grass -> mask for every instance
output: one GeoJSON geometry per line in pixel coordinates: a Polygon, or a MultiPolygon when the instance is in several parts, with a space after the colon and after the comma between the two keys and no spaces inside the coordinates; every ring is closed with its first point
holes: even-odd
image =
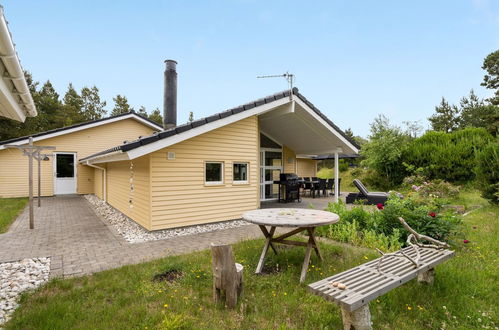
{"type": "MultiPolygon", "coordinates": [[[[300,285],[298,280],[304,251],[299,247],[287,249],[277,257],[270,251],[266,266],[271,266],[270,274],[257,276],[253,274],[263,243],[261,239],[234,244],[236,260],[244,265],[245,292],[242,300],[235,310],[226,310],[221,304],[215,305],[212,300],[211,256],[209,251],[167,258],[72,279],[56,279],[34,292],[23,295],[20,308],[15,312],[11,321],[5,325],[5,329],[96,329],[119,328],[154,329],[186,329],[203,328],[210,329],[255,328],[270,329],[341,329],[341,314],[337,306],[307,292],[305,285],[300,285]],[[185,274],[173,283],[152,281],[153,275],[177,268],[185,274]]],[[[466,216],[462,235],[455,238],[456,256],[438,267],[435,284],[431,287],[412,281],[372,301],[370,307],[375,328],[402,329],[471,329],[485,327],[495,328],[499,324],[497,305],[499,253],[497,244],[499,207],[487,205],[475,192],[466,192],[460,197],[465,203],[485,205],[466,216]],[[466,239],[471,242],[465,245],[462,239],[466,239]]],[[[322,242],[322,247],[325,260],[321,263],[313,256],[306,283],[310,283],[330,275],[350,268],[378,256],[371,250],[340,244],[322,242]]]]}
{"type": "MultiPolygon", "coordinates": [[[[356,179],[352,176],[351,172],[351,168],[346,171],[340,172],[339,175],[341,179],[341,186],[340,184],[341,191],[350,192],[357,192],[358,190],[353,184],[353,179],[356,179]]],[[[324,179],[327,179],[334,178],[334,169],[322,167],[317,173],[317,177],[324,179]]]]}
{"type": "Polygon", "coordinates": [[[0,234],[5,233],[20,213],[24,208],[27,202],[27,198],[5,198],[0,200],[0,234]]]}

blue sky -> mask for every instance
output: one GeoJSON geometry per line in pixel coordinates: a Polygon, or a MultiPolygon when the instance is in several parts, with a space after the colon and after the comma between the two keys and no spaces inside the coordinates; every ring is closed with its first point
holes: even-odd
{"type": "Polygon", "coordinates": [[[190,110],[197,119],[287,88],[286,81],[282,78],[256,79],[257,75],[290,72],[296,75],[296,85],[304,95],[343,129],[351,127],[356,135],[368,136],[370,122],[379,114],[384,113],[395,123],[418,120],[427,128],[427,120],[443,95],[452,102],[457,102],[473,88],[482,97],[489,97],[492,93],[479,86],[483,76],[481,67],[484,56],[499,48],[499,1],[474,0],[401,1],[151,1],[35,1],[9,0],[1,1],[23,65],[39,81],[50,79],[60,94],[64,93],[70,81],[78,88],[96,84],[111,110],[113,95],[124,94],[135,109],[144,104],[148,110],[162,106],[164,60],[170,58],[178,61],[178,123],[186,122],[190,110]]]}

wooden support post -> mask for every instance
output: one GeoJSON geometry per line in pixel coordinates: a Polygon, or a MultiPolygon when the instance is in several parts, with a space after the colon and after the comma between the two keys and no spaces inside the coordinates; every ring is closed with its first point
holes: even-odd
{"type": "Polygon", "coordinates": [[[343,308],[341,308],[343,323],[343,330],[372,330],[370,310],[368,304],[367,304],[353,311],[349,311],[343,308]]]}
{"type": "Polygon", "coordinates": [[[225,293],[226,305],[229,308],[233,308],[236,306],[238,298],[242,293],[243,289],[243,266],[239,264],[235,263],[232,247],[229,245],[216,245],[211,243],[212,257],[213,281],[213,297],[215,302],[219,302],[223,293],[225,293]]]}
{"type": "Polygon", "coordinates": [[[335,199],[335,203],[338,203],[339,199],[339,156],[338,152],[335,152],[334,157],[334,189],[335,199]]]}
{"type": "Polygon", "coordinates": [[[38,207],[41,207],[41,159],[42,161],[40,152],[37,153],[38,177],[38,192],[37,197],[38,207]]]}
{"type": "MultiPolygon", "coordinates": [[[[29,229],[34,229],[34,225],[33,196],[33,155],[30,151],[29,157],[28,155],[29,163],[29,177],[28,175],[29,181],[29,229]]],[[[29,146],[32,147],[33,145],[33,138],[29,136],[29,146]]]]}
{"type": "Polygon", "coordinates": [[[417,279],[421,284],[421,282],[425,283],[430,284],[430,285],[434,283],[435,272],[436,271],[432,268],[427,271],[419,274],[418,275],[417,279]]]}

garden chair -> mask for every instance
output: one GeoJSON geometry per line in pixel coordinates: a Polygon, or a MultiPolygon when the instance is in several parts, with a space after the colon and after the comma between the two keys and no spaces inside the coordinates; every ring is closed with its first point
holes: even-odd
{"type": "Polygon", "coordinates": [[[365,200],[367,204],[384,204],[388,200],[389,194],[385,192],[369,192],[360,180],[354,178],[353,183],[359,190],[359,193],[350,193],[347,197],[346,203],[352,203],[358,200],[365,200]]]}

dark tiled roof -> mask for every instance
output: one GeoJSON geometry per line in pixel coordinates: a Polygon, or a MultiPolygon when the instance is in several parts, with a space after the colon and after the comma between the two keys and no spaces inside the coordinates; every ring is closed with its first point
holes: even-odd
{"type": "MultiPolygon", "coordinates": [[[[89,156],[80,160],[81,161],[101,155],[120,150],[126,152],[131,150],[163,139],[189,130],[206,124],[256,107],[265,104],[290,96],[290,90],[286,90],[239,106],[210,116],[157,133],[150,136],[141,138],[137,140],[115,147],[109,149],[89,156]]],[[[299,92],[297,87],[293,88],[292,93],[298,97],[304,102],[325,121],[353,145],[357,148],[360,147],[352,140],[337,126],[330,120],[318,109],[301,94],[299,92]]]]}
{"type": "Polygon", "coordinates": [[[54,129],[30,135],[11,139],[2,141],[0,141],[0,145],[2,145],[20,141],[27,139],[31,136],[33,138],[55,133],[75,128],[108,120],[121,117],[128,115],[133,114],[148,122],[157,126],[162,126],[157,123],[147,118],[143,117],[139,115],[133,111],[124,113],[117,115],[99,119],[97,120],[89,121],[69,126],[54,129]]]}

